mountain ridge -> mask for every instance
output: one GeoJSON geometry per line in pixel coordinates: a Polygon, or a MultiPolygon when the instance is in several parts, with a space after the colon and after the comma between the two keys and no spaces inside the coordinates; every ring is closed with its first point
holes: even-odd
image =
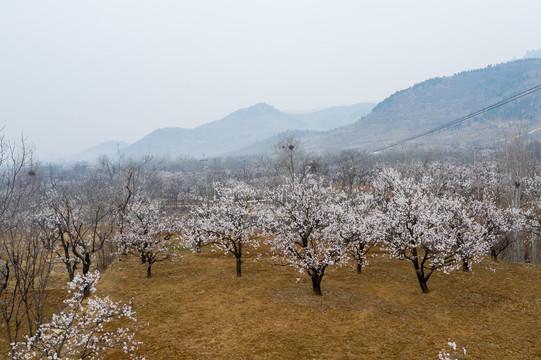
{"type": "MultiPolygon", "coordinates": [[[[395,92],[376,105],[361,103],[349,106],[329,108],[306,114],[287,114],[266,103],[259,103],[247,108],[240,109],[222,118],[191,129],[175,128],[158,129],[125,148],[122,152],[134,156],[145,154],[197,157],[248,155],[272,151],[272,143],[286,130],[295,133],[308,151],[316,153],[332,152],[347,149],[370,151],[394,143],[412,135],[431,129],[491,105],[533,86],[541,83],[541,59],[533,58],[512,61],[479,69],[465,71],[449,76],[432,78],[395,92]]],[[[541,126],[541,93],[536,93],[482,115],[416,140],[410,144],[435,145],[452,148],[477,146],[496,141],[521,126],[526,130],[541,126]]]]}
{"type": "MultiPolygon", "coordinates": [[[[397,91],[374,107],[372,112],[353,124],[333,131],[328,135],[322,136],[318,139],[305,138],[309,149],[321,152],[338,150],[337,146],[327,146],[326,144],[340,144],[340,148],[351,148],[368,151],[403,139],[407,137],[430,129],[496,103],[508,97],[541,83],[541,59],[527,59],[489,66],[485,68],[461,72],[452,76],[429,79],[404,90],[397,91]]],[[[417,141],[417,143],[436,144],[451,146],[479,145],[483,141],[479,137],[492,139],[503,134],[503,130],[521,124],[530,127],[541,123],[541,93],[537,93],[472,119],[465,123],[446,129],[417,141]],[[479,133],[471,133],[480,129],[482,124],[490,129],[479,133]]]]}
{"type": "MultiPolygon", "coordinates": [[[[340,124],[350,123],[369,112],[375,104],[371,103],[361,103],[345,106],[339,106],[321,110],[306,114],[289,114],[281,111],[271,105],[264,103],[258,103],[249,107],[237,110],[220,119],[209,122],[190,129],[175,127],[159,128],[148,134],[134,143],[124,147],[122,151],[126,155],[134,157],[151,154],[161,157],[200,157],[217,156],[234,151],[234,149],[244,147],[288,130],[305,130],[310,129],[325,130],[333,128],[340,124]]],[[[81,161],[93,161],[97,156],[89,156],[85,158],[84,154],[94,154],[87,150],[73,157],[81,161]]],[[[104,154],[109,155],[115,155],[109,149],[104,147],[104,154]]]]}

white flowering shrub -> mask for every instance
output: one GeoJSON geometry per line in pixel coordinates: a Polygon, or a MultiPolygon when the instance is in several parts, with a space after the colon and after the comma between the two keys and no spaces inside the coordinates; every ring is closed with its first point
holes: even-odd
{"type": "Polygon", "coordinates": [[[132,359],[145,359],[135,354],[141,343],[135,341],[134,337],[137,326],[137,320],[131,304],[122,304],[111,301],[108,297],[102,298],[95,295],[85,298],[85,289],[90,289],[91,294],[95,292],[95,285],[99,278],[99,272],[86,274],[83,278],[79,273],[69,284],[71,297],[65,300],[66,309],[58,314],[54,314],[50,322],[41,325],[34,336],[27,337],[25,341],[12,344],[11,358],[16,360],[45,359],[60,359],[64,360],[87,359],[97,360],[103,358],[106,352],[112,349],[119,349],[132,359]],[[120,322],[122,326],[115,327],[120,322]]]}

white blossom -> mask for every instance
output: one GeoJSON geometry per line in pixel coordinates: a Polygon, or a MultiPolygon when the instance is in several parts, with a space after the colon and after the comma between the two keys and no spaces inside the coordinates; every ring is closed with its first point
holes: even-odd
{"type": "Polygon", "coordinates": [[[140,342],[135,341],[135,331],[137,327],[136,315],[131,304],[123,304],[111,301],[108,297],[102,298],[95,295],[85,298],[85,290],[89,288],[91,293],[95,292],[95,286],[99,278],[99,272],[83,275],[77,274],[69,284],[70,292],[72,296],[64,301],[66,309],[57,314],[53,314],[51,321],[41,325],[34,336],[26,338],[26,341],[12,344],[13,351],[11,356],[13,360],[50,359],[74,360],[79,359],[103,359],[106,351],[110,349],[120,349],[134,359],[144,359],[136,354],[140,342]],[[114,323],[119,323],[123,326],[114,327],[114,323]],[[126,324],[131,322],[132,326],[126,324]]]}
{"type": "Polygon", "coordinates": [[[341,207],[344,194],[322,180],[308,174],[301,183],[296,179],[286,181],[283,185],[267,193],[267,198],[272,201],[265,216],[266,228],[269,235],[267,240],[274,254],[273,258],[277,261],[291,265],[311,276],[314,294],[321,295],[320,284],[328,265],[342,264],[348,259],[345,255],[345,247],[347,243],[339,234],[336,225],[338,218],[342,212],[341,207]]]}

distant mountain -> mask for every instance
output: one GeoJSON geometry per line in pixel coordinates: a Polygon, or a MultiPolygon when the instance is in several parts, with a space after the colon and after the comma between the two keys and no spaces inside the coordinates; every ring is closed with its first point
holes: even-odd
{"type": "Polygon", "coordinates": [[[370,103],[360,103],[354,105],[338,107],[333,107],[309,113],[297,114],[290,114],[291,117],[302,122],[305,126],[296,128],[296,129],[301,130],[326,131],[335,128],[346,126],[355,122],[370,112],[376,104],[370,103]]]}
{"type": "Polygon", "coordinates": [[[89,162],[94,161],[102,155],[113,156],[124,150],[129,144],[121,141],[107,141],[109,142],[104,142],[83,151],[73,156],[69,159],[70,161],[81,162],[87,161],[89,162]]]}
{"type": "MultiPolygon", "coordinates": [[[[476,70],[463,72],[452,76],[431,79],[395,93],[377,105],[369,114],[353,124],[332,131],[326,134],[306,134],[302,139],[308,150],[319,152],[327,152],[350,148],[365,150],[373,150],[446,123],[491,105],[541,83],[541,58],[515,61],[476,70]]],[[[541,127],[541,91],[540,91],[452,127],[418,139],[410,143],[434,144],[446,146],[479,146],[504,137],[517,131],[520,126],[524,130],[541,127]]]]}
{"type": "Polygon", "coordinates": [[[123,149],[124,153],[131,156],[137,156],[151,154],[156,156],[183,157],[197,157],[216,156],[228,153],[236,149],[247,146],[287,130],[327,130],[352,123],[368,113],[375,104],[364,103],[348,106],[331,108],[307,114],[287,114],[263,102],[250,107],[239,110],[221,119],[191,129],[177,128],[166,128],[158,129],[136,142],[123,149]]]}
{"type": "MultiPolygon", "coordinates": [[[[346,149],[373,150],[392,144],[405,138],[434,128],[496,103],[541,83],[541,59],[531,58],[487,67],[483,69],[462,72],[452,76],[429,79],[404,90],[398,91],[372,108],[372,104],[360,104],[326,109],[304,114],[289,114],[263,103],[239,110],[223,118],[192,129],[168,128],[159,129],[123,149],[125,154],[138,156],[148,154],[159,156],[166,155],[170,158],[257,154],[269,152],[280,134],[287,130],[292,131],[299,137],[308,151],[319,153],[330,152],[346,149]]],[[[541,137],[541,131],[534,130],[541,128],[541,91],[507,104],[484,114],[408,143],[413,144],[436,145],[445,147],[482,146],[498,140],[519,130],[532,132],[532,136],[541,137]]],[[[86,150],[90,153],[97,153],[95,148],[86,150]]]]}
{"type": "Polygon", "coordinates": [[[193,129],[173,128],[164,128],[156,130],[124,150],[129,155],[153,154],[158,155],[202,157],[207,156],[213,156],[220,153],[229,151],[236,147],[243,146],[255,141],[259,138],[264,138],[293,127],[300,126],[299,122],[294,122],[288,115],[267,104],[258,104],[248,108],[239,110],[221,119],[200,126],[193,129]]]}

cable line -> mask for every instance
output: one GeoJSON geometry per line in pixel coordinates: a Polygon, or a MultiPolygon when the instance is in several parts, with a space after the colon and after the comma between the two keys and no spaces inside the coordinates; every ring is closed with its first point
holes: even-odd
{"type": "Polygon", "coordinates": [[[497,108],[538,91],[541,90],[541,84],[539,84],[522,92],[505,99],[497,103],[491,105],[482,109],[478,110],[467,115],[433,128],[409,137],[408,137],[390,145],[382,147],[371,152],[374,153],[379,152],[387,149],[421,137],[435,132],[451,126],[465,121],[472,118],[480,115],[497,108]]]}

